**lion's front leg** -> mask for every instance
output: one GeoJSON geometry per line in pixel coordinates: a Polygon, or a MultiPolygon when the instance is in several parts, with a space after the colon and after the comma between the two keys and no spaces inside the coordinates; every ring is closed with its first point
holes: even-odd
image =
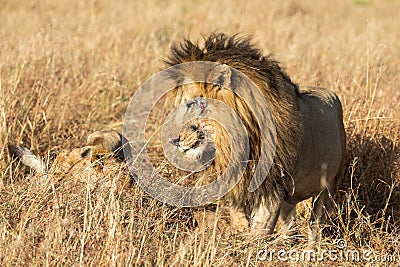
{"type": "Polygon", "coordinates": [[[252,213],[251,220],[251,232],[256,234],[263,233],[268,234],[272,234],[278,219],[280,212],[281,205],[280,201],[273,200],[266,204],[264,200],[259,207],[255,208],[252,213]]]}
{"type": "Polygon", "coordinates": [[[231,228],[235,231],[242,232],[248,232],[249,230],[249,222],[244,212],[235,207],[231,206],[229,208],[230,220],[230,224],[231,228]]]}

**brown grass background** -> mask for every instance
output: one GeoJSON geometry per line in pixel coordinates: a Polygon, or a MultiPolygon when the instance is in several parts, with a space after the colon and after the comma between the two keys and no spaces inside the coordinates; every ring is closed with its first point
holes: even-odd
{"type": "MultiPolygon", "coordinates": [[[[0,265],[44,265],[57,266],[90,265],[225,266],[239,265],[250,266],[277,264],[257,260],[257,251],[264,247],[291,248],[279,238],[249,240],[240,235],[224,234],[216,226],[206,231],[195,231],[191,210],[169,207],[146,196],[139,188],[122,183],[127,173],[115,166],[110,166],[102,180],[106,186],[92,189],[84,180],[76,183],[74,175],[53,178],[50,188],[40,186],[33,172],[9,162],[7,143],[22,144],[40,155],[49,166],[61,150],[82,146],[91,131],[103,129],[121,129],[125,109],[137,87],[161,68],[172,43],[184,37],[201,40],[201,35],[216,31],[253,35],[258,46],[267,53],[272,53],[281,62],[294,81],[301,85],[314,85],[331,88],[339,95],[344,107],[344,118],[348,141],[346,171],[336,196],[338,213],[333,229],[317,244],[321,248],[335,248],[332,240],[343,237],[351,249],[369,249],[380,255],[399,253],[400,209],[400,121],[400,37],[399,0],[299,1],[156,1],[101,0],[81,1],[0,1],[0,265]]],[[[310,203],[301,204],[298,222],[299,232],[306,234],[310,203]]],[[[294,248],[303,250],[308,244],[302,239],[294,248]]]]}

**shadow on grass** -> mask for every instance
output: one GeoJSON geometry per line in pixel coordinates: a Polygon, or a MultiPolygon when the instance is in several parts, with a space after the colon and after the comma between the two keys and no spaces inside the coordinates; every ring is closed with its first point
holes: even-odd
{"type": "Polygon", "coordinates": [[[399,173],[400,169],[400,152],[399,143],[383,135],[377,136],[369,136],[358,134],[349,138],[347,144],[345,173],[338,183],[338,188],[339,192],[336,197],[336,202],[344,208],[341,216],[357,228],[360,216],[363,216],[376,228],[386,229],[387,232],[399,231],[400,215],[400,177],[399,173]]]}

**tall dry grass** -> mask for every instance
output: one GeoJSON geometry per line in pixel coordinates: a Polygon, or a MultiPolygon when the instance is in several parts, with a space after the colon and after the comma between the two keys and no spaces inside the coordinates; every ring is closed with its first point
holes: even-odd
{"type": "MultiPolygon", "coordinates": [[[[400,152],[399,146],[400,118],[399,62],[400,56],[399,1],[232,1],[114,1],[20,1],[0,1],[0,126],[0,265],[149,265],[228,266],[236,264],[249,266],[275,264],[257,259],[257,252],[266,246],[276,249],[304,249],[307,243],[303,238],[293,248],[278,236],[249,240],[242,235],[224,233],[217,224],[205,230],[196,230],[192,210],[169,207],[152,199],[135,186],[125,185],[126,171],[111,162],[97,188],[89,186],[84,172],[78,182],[75,175],[53,176],[49,187],[40,186],[37,175],[10,161],[6,143],[22,144],[40,155],[49,166],[60,151],[83,145],[89,132],[100,129],[120,129],[124,114],[130,98],[141,83],[163,67],[162,63],[172,42],[184,37],[197,38],[212,31],[251,34],[266,53],[273,53],[283,64],[294,81],[303,85],[317,85],[333,89],[342,100],[348,141],[346,156],[346,170],[336,197],[338,218],[319,244],[319,249],[335,249],[332,239],[345,238],[349,249],[371,250],[380,255],[399,253],[400,191],[400,152]]],[[[309,202],[300,206],[297,228],[299,232],[306,236],[309,202]]],[[[361,262],[347,263],[365,265],[361,262]]]]}

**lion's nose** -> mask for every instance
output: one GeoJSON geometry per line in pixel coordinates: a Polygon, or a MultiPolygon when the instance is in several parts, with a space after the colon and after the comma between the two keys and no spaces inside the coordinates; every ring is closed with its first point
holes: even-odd
{"type": "Polygon", "coordinates": [[[171,136],[170,139],[170,143],[178,147],[179,145],[180,137],[179,135],[177,136],[171,136]]]}

